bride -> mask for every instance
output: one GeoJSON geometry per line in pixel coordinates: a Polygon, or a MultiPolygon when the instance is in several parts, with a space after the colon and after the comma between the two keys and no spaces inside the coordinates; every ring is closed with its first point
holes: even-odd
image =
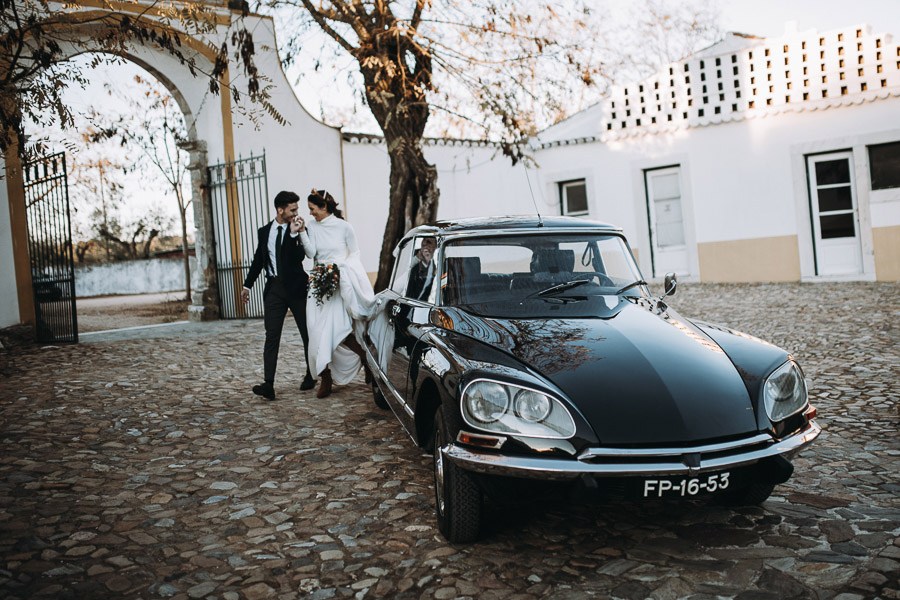
{"type": "Polygon", "coordinates": [[[337,266],[339,284],[331,295],[316,289],[314,282],[316,273],[312,273],[307,301],[307,321],[310,339],[309,346],[309,359],[313,372],[321,378],[316,398],[324,398],[332,392],[332,384],[348,384],[363,366],[366,371],[366,382],[370,380],[361,343],[366,319],[371,316],[374,303],[374,291],[361,262],[355,234],[351,225],[345,221],[332,195],[326,191],[313,189],[308,198],[309,212],[316,222],[302,223],[300,234],[306,255],[314,260],[314,270],[325,270],[330,265],[337,266]]]}

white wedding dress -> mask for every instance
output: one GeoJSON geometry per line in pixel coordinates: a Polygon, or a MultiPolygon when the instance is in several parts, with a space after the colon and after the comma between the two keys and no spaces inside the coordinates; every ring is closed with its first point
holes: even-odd
{"type": "Polygon", "coordinates": [[[330,368],[333,381],[340,385],[348,383],[356,376],[362,365],[358,355],[340,343],[352,332],[362,347],[366,320],[371,316],[374,306],[374,291],[361,262],[355,234],[351,225],[333,214],[320,221],[307,222],[306,230],[300,234],[306,255],[319,264],[335,264],[339,267],[340,294],[335,294],[319,306],[311,290],[307,299],[307,324],[309,335],[309,356],[310,368],[318,377],[326,368],[330,368]]]}

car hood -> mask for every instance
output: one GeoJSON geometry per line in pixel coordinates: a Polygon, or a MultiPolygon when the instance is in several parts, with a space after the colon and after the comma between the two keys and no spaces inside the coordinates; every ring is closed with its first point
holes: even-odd
{"type": "Polygon", "coordinates": [[[643,445],[686,443],[747,434],[758,430],[755,412],[745,384],[730,358],[708,335],[670,309],[660,314],[649,302],[623,299],[612,310],[598,318],[536,319],[508,319],[467,316],[464,334],[504,350],[555,384],[575,405],[604,444],[643,445]]]}

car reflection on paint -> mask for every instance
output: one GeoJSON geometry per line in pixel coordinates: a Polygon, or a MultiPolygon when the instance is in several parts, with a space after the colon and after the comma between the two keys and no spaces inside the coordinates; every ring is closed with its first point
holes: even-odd
{"type": "Polygon", "coordinates": [[[495,483],[515,479],[563,481],[615,489],[635,498],[692,498],[706,496],[727,504],[759,504],[793,473],[789,459],[820,434],[803,375],[795,359],[782,349],[741,332],[682,317],[665,302],[678,287],[674,274],[666,275],[664,297],[652,297],[620,228],[573,218],[506,217],[443,222],[410,230],[399,244],[390,288],[378,294],[366,338],[367,357],[374,376],[373,393],[377,405],[392,409],[415,443],[433,453],[436,516],[441,533],[452,542],[473,541],[481,531],[484,495],[503,488],[495,483]],[[433,259],[418,250],[423,243],[438,246],[433,259]]]}

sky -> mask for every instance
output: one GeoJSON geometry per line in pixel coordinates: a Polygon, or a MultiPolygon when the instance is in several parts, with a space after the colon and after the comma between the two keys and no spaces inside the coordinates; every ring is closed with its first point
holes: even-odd
{"type": "Polygon", "coordinates": [[[776,37],[785,32],[784,22],[796,20],[798,32],[813,28],[822,31],[864,24],[871,25],[874,29],[893,34],[895,39],[900,35],[900,0],[719,0],[718,4],[721,11],[723,29],[768,37],[776,37]]]}
{"type": "MultiPolygon", "coordinates": [[[[813,29],[821,31],[865,24],[870,25],[877,31],[893,34],[895,39],[900,38],[900,0],[710,0],[719,10],[722,31],[731,31],[767,37],[777,37],[784,33],[787,22],[793,21],[798,31],[813,29]]],[[[73,91],[71,102],[76,105],[89,104],[104,96],[103,83],[108,81],[116,85],[127,85],[136,73],[144,73],[140,68],[129,63],[100,69],[91,78],[94,84],[86,90],[73,91]]],[[[164,186],[149,185],[145,178],[133,177],[128,185],[128,210],[137,211],[154,204],[170,208],[173,217],[177,214],[174,199],[170,202],[159,197],[164,186]]],[[[306,78],[297,89],[297,96],[311,114],[320,115],[320,86],[333,86],[331,80],[306,78]]],[[[611,10],[622,10],[634,0],[604,0],[611,10]]]]}

